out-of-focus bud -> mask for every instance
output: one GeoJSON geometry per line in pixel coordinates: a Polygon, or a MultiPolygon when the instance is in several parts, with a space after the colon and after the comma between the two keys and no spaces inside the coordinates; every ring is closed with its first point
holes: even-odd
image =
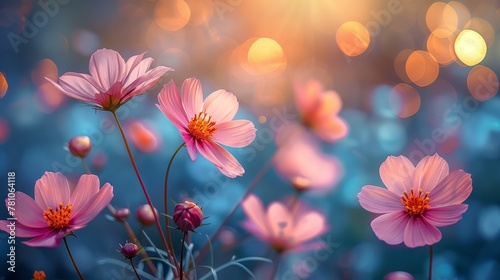
{"type": "Polygon", "coordinates": [[[388,274],[384,277],[384,280],[414,280],[414,277],[410,274],[406,272],[400,271],[396,271],[388,274]]]}
{"type": "MultiPolygon", "coordinates": [[[[136,216],[138,220],[143,226],[147,226],[151,225],[155,223],[155,216],[149,204],[145,204],[137,208],[136,212],[136,216]]],[[[158,216],[158,213],[156,209],[154,209],[156,216],[158,216]]]]}
{"type": "Polygon", "coordinates": [[[91,141],[89,137],[85,136],[78,136],[74,137],[69,141],[68,148],[72,155],[76,157],[85,158],[90,151],[91,149],[91,141]]]}
{"type": "Polygon", "coordinates": [[[184,232],[191,231],[200,226],[203,220],[203,213],[200,207],[196,204],[192,202],[186,201],[182,203],[179,203],[175,206],[173,218],[174,221],[180,230],[184,232]]]}
{"type": "Polygon", "coordinates": [[[310,187],[310,180],[309,180],[306,178],[299,176],[298,176],[291,179],[291,184],[294,189],[298,192],[303,192],[309,189],[310,187]]]}
{"type": "Polygon", "coordinates": [[[122,246],[120,243],[121,248],[121,252],[125,258],[130,259],[136,256],[140,253],[140,249],[136,244],[132,243],[126,243],[126,244],[122,246]]]}
{"type": "Polygon", "coordinates": [[[114,218],[118,220],[123,222],[124,221],[128,218],[130,214],[130,210],[127,208],[120,208],[122,209],[117,209],[114,214],[114,218]]]}
{"type": "Polygon", "coordinates": [[[43,271],[34,271],[33,278],[35,280],[45,280],[46,276],[45,272],[43,271]]]}

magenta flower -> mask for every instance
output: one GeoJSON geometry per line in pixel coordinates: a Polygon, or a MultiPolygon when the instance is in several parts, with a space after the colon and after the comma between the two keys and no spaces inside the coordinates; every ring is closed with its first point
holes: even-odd
{"type": "Polygon", "coordinates": [[[46,79],[49,81],[67,96],[86,102],[93,103],[96,109],[111,111],[115,111],[122,105],[128,101],[133,97],[142,94],[149,89],[167,72],[173,70],[169,67],[159,66],[149,70],[153,58],[142,59],[145,53],[130,57],[126,63],[117,51],[105,49],[101,49],[92,54],[89,65],[90,75],[72,72],[68,72],[61,76],[57,83],[48,78],[46,79]]]}
{"type": "Polygon", "coordinates": [[[210,161],[225,175],[232,178],[244,174],[244,169],[234,157],[218,143],[233,147],[243,147],[248,145],[254,140],[256,130],[252,122],[245,120],[232,120],[237,112],[239,104],[235,96],[231,93],[224,90],[218,90],[210,94],[204,102],[201,84],[197,78],[189,78],[184,81],[180,96],[174,81],[170,81],[159,94],[157,106],[179,130],[184,141],[190,157],[193,161],[197,158],[197,150],[210,161]]]}
{"type": "Polygon", "coordinates": [[[203,212],[201,208],[196,204],[189,201],[184,201],[186,202],[176,204],[174,210],[173,219],[175,223],[181,231],[185,232],[189,231],[193,231],[200,226],[204,218],[203,212]]]}
{"type": "Polygon", "coordinates": [[[242,208],[248,219],[241,224],[245,229],[262,241],[267,243],[279,253],[286,252],[295,252],[312,250],[325,247],[325,243],[321,241],[312,242],[305,244],[307,242],[322,235],[328,228],[325,217],[321,213],[310,210],[305,210],[300,208],[295,211],[290,211],[282,202],[274,202],[265,210],[262,203],[256,195],[249,195],[242,203],[242,208]]]}
{"type": "Polygon", "coordinates": [[[309,80],[306,84],[296,82],[295,87],[295,101],[303,123],[313,131],[321,140],[331,143],[337,141],[347,135],[348,131],[348,125],[338,114],[342,107],[342,101],[339,95],[333,91],[324,91],[323,87],[317,80],[309,80]]]}
{"type": "MultiPolygon", "coordinates": [[[[98,177],[94,175],[83,175],[81,176],[75,189],[71,192],[67,179],[60,173],[47,172],[35,183],[35,200],[21,192],[15,192],[16,197],[15,216],[17,220],[15,224],[15,231],[16,237],[34,238],[24,242],[22,242],[30,246],[39,247],[55,247],[60,245],[62,238],[70,234],[74,231],[85,227],[110,202],[113,196],[113,188],[108,182],[99,190],[100,183],[98,177]]],[[[11,221],[2,220],[0,223],[0,229],[9,233],[11,221]]]]}
{"type": "Polygon", "coordinates": [[[369,185],[363,187],[361,191],[357,196],[362,207],[371,213],[383,214],[372,221],[371,226],[376,236],[387,243],[392,245],[402,243],[411,248],[427,245],[431,245],[441,240],[442,234],[436,227],[452,225],[460,220],[469,205],[461,204],[472,193],[472,183],[470,175],[462,170],[457,170],[449,174],[449,168],[447,162],[436,154],[432,156],[427,156],[420,161],[416,167],[404,156],[395,157],[389,156],[380,168],[380,176],[387,189],[377,187],[369,185]]]}

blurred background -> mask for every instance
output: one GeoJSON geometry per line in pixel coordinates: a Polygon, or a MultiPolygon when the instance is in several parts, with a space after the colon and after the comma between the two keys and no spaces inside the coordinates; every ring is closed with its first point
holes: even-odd
{"type": "MultiPolygon", "coordinates": [[[[335,91],[342,101],[339,117],[348,125],[348,132],[334,141],[324,141],[308,129],[306,142],[318,157],[326,157],[333,166],[318,164],[317,177],[328,176],[321,192],[305,192],[301,196],[302,201],[327,216],[330,230],[318,239],[332,244],[331,250],[290,255],[281,262],[277,279],[381,279],[392,271],[406,271],[418,279],[425,278],[429,258],[427,246],[410,250],[403,245],[391,246],[377,239],[369,225],[374,216],[360,207],[356,195],[365,184],[383,186],[377,170],[388,155],[406,155],[416,164],[423,156],[438,153],[448,161],[451,170],[462,169],[472,174],[473,192],[466,202],[470,207],[459,223],[441,229],[444,238],[434,246],[434,279],[495,279],[500,273],[500,106],[498,74],[500,70],[500,4],[497,0],[443,2],[400,0],[355,1],[253,0],[87,0],[2,0],[0,6],[0,173],[2,184],[0,197],[7,196],[7,171],[16,171],[16,189],[32,196],[35,182],[45,171],[62,172],[74,184],[85,171],[79,160],[71,156],[64,148],[73,136],[88,135],[94,147],[87,160],[93,173],[114,186],[114,208],[128,207],[132,212],[145,201],[111,114],[93,109],[58,92],[44,77],[56,79],[67,71],[88,73],[89,57],[99,48],[115,49],[125,58],[145,52],[154,59],[153,66],[162,65],[174,68],[176,72],[169,72],[145,95],[134,98],[119,109],[118,114],[132,143],[138,165],[154,203],[160,210],[164,174],[170,156],[182,141],[177,130],[155,106],[158,92],[172,78],[179,87],[188,76],[200,78],[205,95],[222,88],[234,93],[241,104],[236,119],[251,119],[258,129],[255,141],[246,148],[230,149],[246,170],[244,177],[226,179],[211,163],[201,157],[192,163],[184,149],[175,159],[170,180],[170,196],[177,201],[190,197],[203,206],[209,225],[198,229],[203,234],[194,236],[195,248],[200,248],[213,233],[259,172],[263,174],[254,191],[266,205],[275,200],[284,201],[294,194],[288,177],[272,159],[279,146],[278,127],[300,125],[302,116],[295,100],[298,83],[322,85],[324,91],[335,91]]],[[[105,211],[68,241],[82,272],[88,279],[134,279],[133,273],[109,260],[123,261],[117,249],[128,240],[121,224],[107,218],[105,211]]],[[[30,248],[16,240],[16,278],[6,268],[7,234],[0,234],[0,274],[7,279],[31,279],[34,270],[44,270],[48,279],[75,279],[76,275],[64,248],[30,248]]],[[[240,225],[246,216],[239,209],[224,229],[223,239],[214,242],[215,266],[227,263],[232,256],[268,256],[269,247],[244,231],[240,225]]],[[[236,266],[219,273],[220,279],[245,279],[245,273],[236,266]]],[[[154,227],[145,229],[154,242],[160,243],[154,227]]],[[[267,265],[248,261],[248,267],[256,271],[267,265]]],[[[138,234],[141,227],[132,214],[129,221],[138,234]]],[[[8,218],[7,210],[1,208],[0,219],[8,218]]],[[[294,155],[301,160],[301,149],[294,155]]]]}

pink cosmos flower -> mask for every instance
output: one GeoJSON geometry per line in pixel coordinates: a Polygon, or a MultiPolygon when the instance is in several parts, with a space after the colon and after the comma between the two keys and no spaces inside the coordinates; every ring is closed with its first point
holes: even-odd
{"type": "Polygon", "coordinates": [[[122,105],[135,96],[140,95],[149,89],[167,72],[173,70],[172,68],[161,66],[148,70],[153,60],[152,58],[142,59],[145,53],[130,57],[126,63],[117,51],[105,49],[101,49],[92,54],[89,65],[90,75],[80,73],[68,72],[61,76],[57,83],[49,78],[46,79],[69,97],[94,104],[96,109],[111,111],[115,111],[122,105]]]}
{"type": "Polygon", "coordinates": [[[239,104],[235,96],[231,93],[221,89],[212,93],[203,102],[203,94],[201,85],[199,80],[195,78],[189,78],[184,81],[180,96],[174,81],[170,81],[159,94],[157,106],[179,130],[185,142],[188,153],[193,161],[197,158],[197,150],[210,161],[225,175],[232,178],[244,174],[244,169],[234,157],[218,143],[233,147],[243,147],[248,145],[254,140],[256,130],[252,122],[245,120],[232,120],[238,110],[239,104]]]}
{"type": "Polygon", "coordinates": [[[299,209],[292,212],[282,202],[274,202],[265,210],[261,201],[254,195],[249,195],[242,203],[242,208],[248,219],[241,225],[248,231],[259,239],[267,243],[279,253],[286,252],[295,252],[312,250],[325,247],[325,243],[321,241],[312,242],[303,244],[322,235],[328,228],[325,217],[320,213],[315,211],[299,209]]]}
{"type": "MultiPolygon", "coordinates": [[[[22,242],[30,246],[39,247],[55,247],[60,245],[62,238],[70,234],[74,231],[85,227],[111,200],[113,196],[113,188],[108,182],[99,190],[100,183],[98,177],[94,175],[83,175],[81,176],[75,189],[71,192],[67,179],[60,173],[47,172],[35,183],[35,200],[21,192],[16,192],[15,218],[17,218],[15,225],[15,231],[16,237],[25,237],[34,239],[22,242]]],[[[9,226],[12,221],[1,220],[0,223],[0,229],[8,233],[11,232],[9,226]]],[[[6,203],[8,207],[8,199],[6,203]]]]}
{"type": "Polygon", "coordinates": [[[320,139],[327,142],[332,143],[346,136],[348,132],[348,127],[345,121],[337,115],[342,107],[342,101],[339,95],[333,91],[324,91],[323,87],[317,80],[310,80],[305,84],[298,82],[295,83],[295,102],[304,124],[317,134],[320,139]]]}
{"type": "Polygon", "coordinates": [[[416,167],[404,156],[395,157],[389,156],[380,167],[380,176],[387,189],[368,185],[363,187],[361,191],[357,196],[362,207],[371,213],[383,214],[372,221],[371,226],[376,236],[390,245],[402,243],[411,248],[427,245],[431,245],[441,240],[442,234],[436,227],[452,225],[460,220],[469,205],[461,204],[472,193],[472,183],[470,175],[462,170],[457,170],[449,174],[449,166],[443,158],[436,154],[432,156],[427,156],[420,161],[416,167]]]}
{"type": "Polygon", "coordinates": [[[288,141],[281,147],[277,151],[273,159],[274,165],[280,176],[292,184],[297,191],[308,191],[325,192],[330,190],[336,185],[343,175],[343,169],[341,163],[334,157],[326,155],[319,150],[317,140],[306,133],[301,133],[300,135],[293,137],[293,140],[288,141]]]}

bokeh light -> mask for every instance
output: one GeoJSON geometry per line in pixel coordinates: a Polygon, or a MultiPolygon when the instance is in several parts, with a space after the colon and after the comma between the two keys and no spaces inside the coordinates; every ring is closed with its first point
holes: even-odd
{"type": "Polygon", "coordinates": [[[283,52],[283,50],[279,43],[272,39],[268,38],[259,38],[249,47],[247,58],[249,64],[255,72],[262,74],[268,74],[272,73],[274,74],[282,72],[286,66],[286,57],[283,52]]]}
{"type": "Polygon", "coordinates": [[[48,59],[45,59],[41,60],[36,64],[32,70],[31,75],[32,80],[35,85],[40,86],[48,82],[45,78],[49,78],[55,81],[57,81],[59,76],[58,69],[56,65],[52,60],[48,59]]]}
{"type": "Polygon", "coordinates": [[[479,101],[484,101],[488,100],[492,98],[497,94],[499,87],[499,81],[497,75],[490,68],[481,65],[477,65],[470,71],[467,77],[467,86],[471,95],[479,101]]]}
{"type": "Polygon", "coordinates": [[[439,66],[437,62],[434,57],[427,52],[421,50],[417,50],[412,53],[408,58],[405,66],[406,72],[410,80],[417,85],[422,87],[430,84],[436,80],[438,76],[439,72],[439,66]]]}
{"type": "Polygon", "coordinates": [[[186,26],[190,19],[191,15],[191,11],[188,5],[185,1],[181,0],[159,0],[154,8],[154,12],[155,22],[162,28],[169,31],[176,31],[186,26]]]}
{"type": "Polygon", "coordinates": [[[190,14],[189,24],[195,26],[206,24],[210,19],[213,15],[214,12],[215,2],[211,0],[185,0],[189,8],[191,15],[190,14]]]}
{"type": "Polygon", "coordinates": [[[487,50],[487,46],[485,41],[479,33],[475,31],[466,29],[461,32],[457,37],[454,46],[455,52],[457,56],[461,62],[468,66],[472,66],[478,64],[483,60],[486,55],[487,50]]]}
{"type": "Polygon", "coordinates": [[[406,118],[411,116],[415,114],[419,110],[421,102],[420,96],[417,90],[411,86],[404,83],[400,83],[395,86],[392,90],[389,95],[389,103],[397,115],[402,118],[406,118]]]}
{"type": "Polygon", "coordinates": [[[454,60],[454,55],[453,44],[455,40],[455,36],[453,35],[448,36],[444,37],[438,35],[436,31],[434,31],[428,36],[426,44],[427,50],[436,60],[439,64],[443,65],[447,65],[451,64],[454,60]]]}
{"type": "Polygon", "coordinates": [[[366,51],[370,43],[370,35],[366,27],[360,23],[355,21],[348,21],[341,25],[338,29],[336,35],[336,41],[337,45],[342,52],[346,55],[352,57],[360,55],[366,51]]]}
{"type": "Polygon", "coordinates": [[[434,2],[428,9],[426,15],[426,23],[428,28],[431,32],[435,32],[439,36],[446,37],[452,34],[457,30],[458,20],[458,16],[456,12],[453,7],[443,2],[434,2]]]}
{"type": "Polygon", "coordinates": [[[2,118],[0,118],[0,144],[1,144],[7,140],[9,138],[10,134],[10,126],[7,120],[2,118]]]}
{"type": "Polygon", "coordinates": [[[130,137],[131,141],[136,148],[142,152],[147,153],[151,153],[156,151],[159,146],[159,142],[158,137],[155,132],[140,121],[134,120],[127,123],[126,128],[130,137]]]}
{"type": "Polygon", "coordinates": [[[408,76],[406,70],[406,60],[407,62],[409,56],[413,53],[413,50],[409,49],[404,49],[398,53],[394,59],[394,69],[398,77],[403,81],[407,83],[411,83],[411,81],[408,76]]]}
{"type": "Polygon", "coordinates": [[[484,19],[476,17],[475,17],[469,20],[464,27],[466,29],[472,30],[477,32],[482,36],[486,43],[488,47],[491,47],[495,39],[495,30],[491,24],[487,21],[484,19]]]}
{"type": "Polygon", "coordinates": [[[1,71],[0,74],[0,98],[2,98],[6,95],[8,88],[8,84],[7,80],[5,76],[1,71]]]}

